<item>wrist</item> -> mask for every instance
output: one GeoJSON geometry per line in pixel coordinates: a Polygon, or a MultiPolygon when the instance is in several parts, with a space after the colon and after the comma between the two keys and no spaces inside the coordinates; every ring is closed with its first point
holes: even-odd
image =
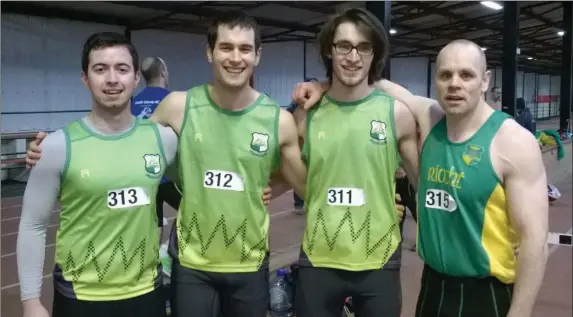
{"type": "Polygon", "coordinates": [[[42,306],[41,302],[39,297],[35,297],[37,298],[32,298],[22,301],[23,308],[26,309],[32,309],[39,306],[42,306]]]}

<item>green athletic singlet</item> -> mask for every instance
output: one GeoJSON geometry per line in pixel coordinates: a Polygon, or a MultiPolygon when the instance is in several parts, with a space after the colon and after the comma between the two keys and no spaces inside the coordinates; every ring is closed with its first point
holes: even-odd
{"type": "Polygon", "coordinates": [[[57,288],[64,294],[81,300],[98,301],[116,300],[135,297],[151,291],[157,287],[159,282],[158,236],[155,203],[156,192],[166,166],[162,143],[156,124],[150,121],[137,119],[132,129],[119,136],[103,136],[95,133],[80,120],[72,123],[64,128],[66,139],[66,164],[63,172],[60,193],[60,225],[56,240],[56,268],[54,274],[57,288]]]}
{"type": "Polygon", "coordinates": [[[470,139],[462,143],[451,143],[447,137],[446,118],[439,121],[431,131],[423,145],[421,156],[421,166],[418,199],[418,253],[427,265],[444,274],[467,277],[478,277],[493,276],[505,283],[512,283],[515,276],[515,265],[514,246],[517,241],[511,225],[506,198],[502,182],[498,177],[492,165],[490,157],[490,146],[495,135],[502,124],[509,116],[497,110],[470,139]]]}
{"type": "Polygon", "coordinates": [[[228,111],[215,104],[210,96],[207,84],[189,89],[187,94],[186,109],[180,137],[179,162],[183,191],[183,198],[181,202],[177,219],[177,255],[181,264],[186,267],[209,272],[253,272],[266,267],[269,249],[268,242],[269,218],[268,211],[261,198],[264,188],[267,187],[271,171],[278,167],[280,156],[278,144],[278,122],[280,106],[263,94],[252,104],[240,111],[228,111]]]}
{"type": "Polygon", "coordinates": [[[307,223],[302,247],[301,264],[317,267],[326,267],[354,271],[378,269],[385,264],[396,249],[401,239],[399,229],[395,203],[395,172],[398,167],[398,154],[394,115],[394,100],[379,90],[374,90],[368,97],[355,102],[338,102],[324,95],[319,106],[308,113],[307,120],[307,132],[302,155],[308,166],[307,191],[307,223]]]}

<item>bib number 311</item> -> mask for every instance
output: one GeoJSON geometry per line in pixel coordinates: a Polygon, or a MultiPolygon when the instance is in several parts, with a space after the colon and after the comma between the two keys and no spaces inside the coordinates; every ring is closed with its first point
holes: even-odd
{"type": "Polygon", "coordinates": [[[327,191],[327,201],[328,205],[339,206],[361,206],[365,204],[365,197],[363,189],[355,188],[346,188],[343,187],[339,188],[329,188],[327,191]]]}
{"type": "Polygon", "coordinates": [[[107,204],[110,209],[119,209],[147,205],[151,202],[147,193],[143,188],[139,187],[129,187],[131,188],[126,188],[110,190],[108,191],[107,200],[107,204]]]}
{"type": "Polygon", "coordinates": [[[453,197],[447,192],[443,190],[433,189],[428,189],[426,192],[425,207],[427,208],[438,209],[450,212],[454,212],[457,208],[457,204],[453,197]]]}
{"type": "Polygon", "coordinates": [[[204,177],[204,187],[222,190],[239,191],[244,191],[244,186],[242,178],[236,173],[232,172],[215,170],[206,170],[204,177]]]}

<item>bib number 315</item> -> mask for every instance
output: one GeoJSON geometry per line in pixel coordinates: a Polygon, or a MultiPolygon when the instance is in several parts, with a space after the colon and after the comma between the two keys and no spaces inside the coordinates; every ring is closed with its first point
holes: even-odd
{"type": "Polygon", "coordinates": [[[450,212],[456,211],[457,207],[457,203],[449,193],[443,190],[433,189],[428,189],[426,192],[425,207],[427,208],[438,209],[450,212]]]}
{"type": "Polygon", "coordinates": [[[239,191],[244,191],[244,186],[242,178],[238,174],[233,172],[214,170],[207,170],[204,175],[204,187],[222,190],[239,191]]]}
{"type": "Polygon", "coordinates": [[[126,188],[110,190],[108,191],[107,200],[108,207],[112,209],[117,209],[133,207],[147,205],[150,203],[149,197],[144,189],[140,187],[129,187],[131,188],[126,188]]]}
{"type": "Polygon", "coordinates": [[[365,204],[365,197],[363,189],[355,188],[346,188],[343,187],[339,188],[329,188],[327,191],[327,201],[328,205],[339,206],[361,206],[365,204]]]}

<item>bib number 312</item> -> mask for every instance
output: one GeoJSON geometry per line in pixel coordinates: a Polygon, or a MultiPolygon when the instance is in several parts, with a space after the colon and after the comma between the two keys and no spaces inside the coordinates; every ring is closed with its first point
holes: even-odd
{"type": "Polygon", "coordinates": [[[327,191],[327,201],[328,205],[339,206],[361,206],[365,204],[365,197],[363,189],[355,188],[346,188],[343,187],[339,188],[329,188],[327,191]]]}
{"type": "Polygon", "coordinates": [[[144,189],[140,187],[129,187],[131,188],[126,188],[110,190],[108,191],[107,200],[108,207],[112,209],[117,209],[133,207],[147,205],[150,203],[149,197],[144,189]]]}
{"type": "Polygon", "coordinates": [[[238,174],[233,172],[214,170],[207,170],[204,175],[204,187],[222,190],[239,191],[244,191],[244,186],[242,178],[238,174]]]}
{"type": "Polygon", "coordinates": [[[457,203],[449,193],[443,190],[433,189],[428,189],[426,192],[425,207],[427,208],[438,209],[450,212],[456,211],[457,207],[457,203]]]}

